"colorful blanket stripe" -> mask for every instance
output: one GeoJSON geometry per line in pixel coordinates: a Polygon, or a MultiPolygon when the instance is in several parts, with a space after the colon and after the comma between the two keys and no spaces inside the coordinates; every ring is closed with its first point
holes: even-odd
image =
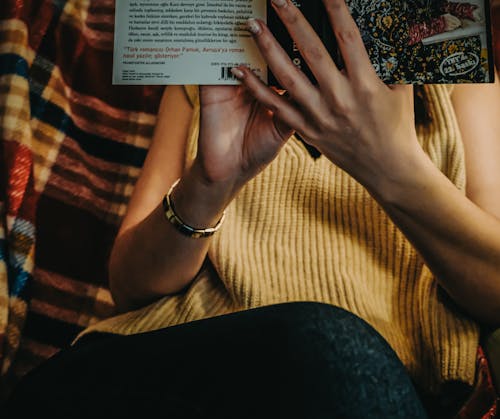
{"type": "Polygon", "coordinates": [[[35,366],[71,342],[78,332],[88,325],[112,314],[114,309],[107,285],[106,259],[151,139],[163,87],[145,87],[111,86],[114,0],[0,0],[0,333],[0,395],[5,396],[16,381],[35,366]]]}

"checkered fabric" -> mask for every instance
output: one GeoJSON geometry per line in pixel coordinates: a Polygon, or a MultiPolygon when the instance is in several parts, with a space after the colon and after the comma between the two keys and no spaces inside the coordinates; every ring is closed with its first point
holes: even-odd
{"type": "Polygon", "coordinates": [[[114,308],[107,285],[106,260],[151,139],[163,87],[111,86],[114,0],[0,0],[0,329],[0,390],[3,397],[21,376],[65,346],[86,326],[113,314],[114,308]]]}

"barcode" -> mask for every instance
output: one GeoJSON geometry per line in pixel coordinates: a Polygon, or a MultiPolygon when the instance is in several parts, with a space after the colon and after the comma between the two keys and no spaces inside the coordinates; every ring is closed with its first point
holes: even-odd
{"type": "Polygon", "coordinates": [[[231,68],[233,67],[221,67],[221,79],[224,80],[232,80],[236,79],[232,73],[231,72],[231,68]]]}

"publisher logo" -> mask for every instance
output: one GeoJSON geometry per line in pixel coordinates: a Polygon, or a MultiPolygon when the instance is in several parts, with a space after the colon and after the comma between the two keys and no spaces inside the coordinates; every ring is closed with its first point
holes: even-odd
{"type": "Polygon", "coordinates": [[[441,63],[440,68],[440,72],[445,76],[458,76],[466,74],[474,70],[478,66],[479,62],[479,58],[476,54],[472,53],[461,52],[457,52],[449,56],[441,63]]]}

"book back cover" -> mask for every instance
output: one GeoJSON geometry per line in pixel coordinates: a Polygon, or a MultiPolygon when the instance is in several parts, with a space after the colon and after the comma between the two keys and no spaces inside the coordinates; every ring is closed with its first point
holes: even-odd
{"type": "MultiPolygon", "coordinates": [[[[116,0],[113,84],[239,84],[230,71],[233,66],[247,65],[265,82],[278,86],[246,28],[246,20],[251,17],[265,20],[294,63],[314,82],[313,76],[268,0],[170,0],[166,2],[151,0],[116,0]]],[[[381,79],[387,83],[485,83],[494,81],[494,59],[491,38],[489,4],[488,0],[346,0],[374,67],[381,79]]],[[[338,66],[342,68],[342,59],[322,0],[292,0],[315,29],[338,66]]]]}

